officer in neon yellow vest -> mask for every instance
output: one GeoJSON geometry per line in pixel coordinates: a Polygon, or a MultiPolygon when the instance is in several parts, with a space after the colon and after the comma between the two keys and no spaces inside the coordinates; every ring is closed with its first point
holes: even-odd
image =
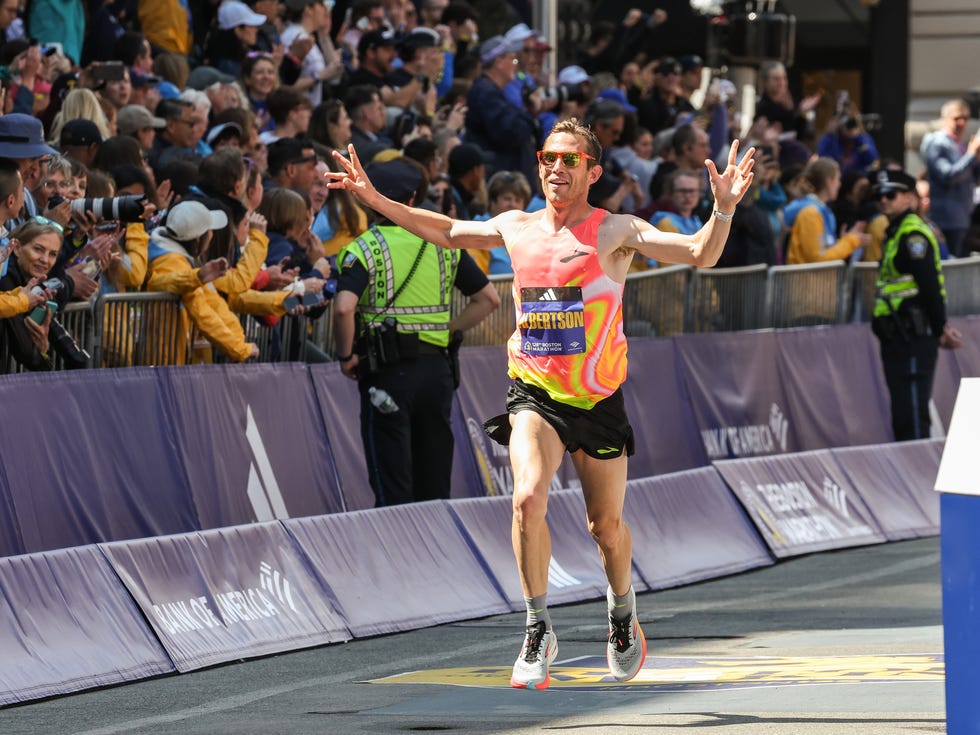
{"type": "MultiPolygon", "coordinates": [[[[344,247],[338,255],[339,271],[337,291],[333,306],[336,349],[343,374],[358,381],[361,403],[361,434],[370,482],[378,507],[449,496],[454,441],[450,423],[454,379],[447,350],[451,334],[473,327],[500,304],[499,295],[466,251],[442,249],[384,220],[344,247]],[[466,307],[453,318],[450,311],[451,291],[454,286],[470,299],[466,307]],[[395,405],[373,404],[371,388],[386,391],[395,405]]],[[[367,166],[372,181],[387,197],[406,204],[425,200],[428,184],[421,166],[406,158],[367,166]]]]}
{"type": "Polygon", "coordinates": [[[931,229],[913,210],[917,202],[914,178],[901,170],[883,170],[878,173],[873,192],[889,222],[883,243],[872,328],[879,340],[883,366],[891,401],[892,423],[896,441],[925,438],[930,434],[929,404],[938,348],[954,349],[962,345],[961,334],[946,323],[946,296],[938,246],[931,229]]]}

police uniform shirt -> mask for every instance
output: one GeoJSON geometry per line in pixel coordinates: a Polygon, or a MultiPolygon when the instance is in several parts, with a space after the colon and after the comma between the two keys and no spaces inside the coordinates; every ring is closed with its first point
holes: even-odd
{"type": "MultiPolygon", "coordinates": [[[[484,288],[489,281],[486,276],[468,253],[461,251],[454,284],[466,297],[471,296],[484,288]]],[[[369,282],[369,274],[367,268],[358,260],[351,258],[350,262],[344,263],[338,279],[337,291],[350,291],[360,296],[367,289],[369,282]]]]}
{"type": "MultiPolygon", "coordinates": [[[[919,290],[918,296],[913,299],[926,313],[933,333],[937,337],[941,334],[946,323],[945,305],[941,293],[938,273],[935,264],[935,257],[928,239],[920,232],[914,231],[906,234],[897,245],[897,250],[893,263],[898,272],[912,275],[919,290]]],[[[890,224],[884,235],[886,243],[892,238],[904,219],[904,215],[890,224]]]]}

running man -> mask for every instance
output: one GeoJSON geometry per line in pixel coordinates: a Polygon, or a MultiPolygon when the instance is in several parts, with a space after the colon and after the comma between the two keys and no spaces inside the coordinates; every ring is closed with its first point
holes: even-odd
{"type": "Polygon", "coordinates": [[[590,207],[587,201],[589,187],[599,179],[601,148],[592,130],[573,119],[557,123],[538,154],[540,183],[548,203],[538,212],[509,211],[483,222],[453,220],[441,214],[392,202],[376,191],[351,147],[349,160],[334,152],[343,171],[330,174],[330,187],[347,189],[368,207],[428,241],[447,248],[507,248],[514,268],[513,290],[518,326],[508,344],[508,374],[514,380],[507,394],[507,414],[488,421],[484,428],[493,439],[509,446],[514,478],[512,540],[527,609],[526,635],[511,678],[512,687],[542,689],[550,684],[549,667],[557,655],[557,642],[546,602],[551,543],[546,517],[549,483],[568,450],[582,484],[589,531],[596,541],[608,581],[609,634],[606,654],[612,676],[626,682],[638,674],[646,654],[646,642],[638,621],[631,577],[631,536],[623,518],[628,455],[633,453],[633,434],[626,415],[621,387],[626,377],[626,342],[623,331],[621,301],[626,276],[634,253],[659,262],[714,266],[727,240],[733,211],[752,183],[753,150],[737,163],[737,144],[733,144],[725,170],[720,175],[712,161],[705,161],[716,206],[710,220],[693,236],[662,232],[642,219],[590,207]]]}

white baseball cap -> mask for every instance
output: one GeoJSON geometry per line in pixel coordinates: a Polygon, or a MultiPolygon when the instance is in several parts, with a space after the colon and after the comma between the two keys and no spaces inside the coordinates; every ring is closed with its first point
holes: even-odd
{"type": "Polygon", "coordinates": [[[219,6],[217,15],[219,30],[230,30],[240,26],[263,26],[267,21],[265,16],[254,12],[244,3],[239,0],[226,0],[219,6]]]}
{"type": "Polygon", "coordinates": [[[167,215],[165,228],[173,239],[183,243],[194,240],[210,230],[223,229],[228,223],[228,218],[225,212],[220,210],[209,210],[203,203],[196,201],[182,201],[173,207],[167,215]]]}

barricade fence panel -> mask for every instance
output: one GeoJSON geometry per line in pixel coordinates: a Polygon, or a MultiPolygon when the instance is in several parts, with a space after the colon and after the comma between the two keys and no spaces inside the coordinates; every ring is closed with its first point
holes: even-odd
{"type": "Polygon", "coordinates": [[[108,294],[100,296],[95,303],[94,316],[95,333],[93,345],[93,365],[105,367],[118,367],[172,365],[186,363],[188,339],[181,312],[181,298],[175,294],[158,292],[108,294]]]}
{"type": "MultiPolygon", "coordinates": [[[[509,275],[492,275],[488,277],[500,297],[500,306],[477,325],[465,333],[464,346],[504,345],[515,330],[516,313],[512,294],[513,278],[509,275]]],[[[451,312],[454,317],[461,313],[469,300],[457,289],[453,289],[451,299],[451,312]]]]}
{"type": "MultiPolygon", "coordinates": [[[[623,298],[624,332],[630,337],[807,326],[811,325],[870,321],[874,306],[878,263],[847,264],[841,262],[767,267],[763,264],[729,269],[694,269],[683,264],[627,275],[623,298]]],[[[70,304],[58,317],[80,348],[89,353],[91,367],[113,367],[175,365],[190,362],[190,348],[211,350],[215,362],[228,362],[190,328],[179,296],[166,293],[139,292],[100,295],[92,302],[70,304]]],[[[334,354],[332,312],[329,305],[323,314],[315,319],[304,316],[283,316],[275,326],[267,326],[251,315],[239,315],[247,339],[260,347],[259,362],[323,361],[334,354]]],[[[980,256],[943,262],[949,316],[980,314],[980,256]]],[[[501,306],[465,335],[465,346],[505,345],[515,328],[512,275],[494,275],[489,278],[501,298],[501,306]]],[[[0,345],[0,373],[15,373],[23,370],[11,357],[5,340],[0,345]]],[[[467,298],[454,289],[451,306],[454,316],[466,307],[467,298]]],[[[62,358],[54,357],[55,370],[65,369],[62,358]]]]}
{"type": "Polygon", "coordinates": [[[963,316],[977,313],[980,302],[980,256],[974,253],[971,257],[944,261],[942,265],[947,297],[947,316],[963,316]]]}
{"type": "Polygon", "coordinates": [[[785,328],[839,323],[843,321],[843,301],[846,264],[842,261],[788,266],[773,266],[768,271],[767,301],[769,318],[768,325],[773,328],[785,328]]]}
{"type": "Polygon", "coordinates": [[[737,331],[766,328],[765,299],[768,267],[763,263],[749,266],[720,269],[695,269],[688,304],[688,315],[685,332],[737,331]]]}
{"type": "Polygon", "coordinates": [[[873,315],[876,300],[879,263],[876,261],[852,263],[849,267],[848,284],[848,298],[845,315],[845,321],[862,322],[870,322],[873,315]]]}
{"type": "Polygon", "coordinates": [[[640,336],[666,337],[685,332],[685,318],[692,274],[692,267],[685,265],[674,265],[627,275],[623,298],[624,333],[629,337],[640,336]]]}

